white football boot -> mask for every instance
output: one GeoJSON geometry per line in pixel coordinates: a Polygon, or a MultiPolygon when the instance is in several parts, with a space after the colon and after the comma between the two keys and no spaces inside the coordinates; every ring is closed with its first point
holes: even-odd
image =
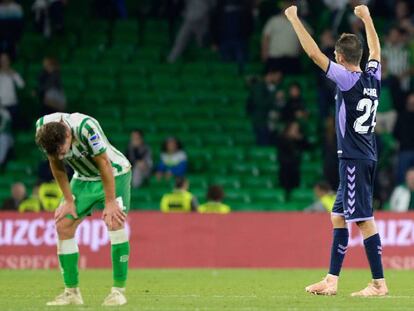
{"type": "Polygon", "coordinates": [[[64,292],[56,297],[54,300],[46,303],[47,306],[55,306],[74,305],[81,305],[84,303],[80,292],[79,288],[65,288],[64,292]]]}
{"type": "Polygon", "coordinates": [[[112,287],[110,294],[104,299],[103,306],[119,306],[123,305],[127,303],[127,300],[124,294],[125,293],[125,289],[118,288],[112,287]]]}

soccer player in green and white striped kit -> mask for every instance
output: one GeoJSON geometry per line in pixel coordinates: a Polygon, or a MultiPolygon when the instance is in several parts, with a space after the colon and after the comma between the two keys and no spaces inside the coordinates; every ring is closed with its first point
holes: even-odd
{"type": "Polygon", "coordinates": [[[54,113],[40,118],[36,124],[36,143],[47,155],[53,175],[63,192],[64,199],[55,213],[56,228],[58,236],[57,250],[66,290],[46,305],[52,306],[61,305],[84,304],[79,288],[78,275],[78,265],[79,253],[78,246],[74,238],[76,230],[84,217],[90,215],[94,207],[104,206],[103,213],[103,219],[107,226],[112,248],[113,280],[113,288],[102,304],[106,306],[118,306],[126,303],[125,292],[130,248],[127,234],[124,225],[130,205],[130,194],[131,166],[127,158],[109,143],[99,124],[94,118],[78,113],[69,114],[63,113],[54,113]],[[75,173],[70,183],[64,166],[65,162],[74,169],[75,173]]]}

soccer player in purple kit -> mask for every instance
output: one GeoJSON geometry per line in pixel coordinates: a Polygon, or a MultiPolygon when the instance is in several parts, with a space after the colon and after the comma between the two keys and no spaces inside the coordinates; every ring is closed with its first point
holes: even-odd
{"type": "Polygon", "coordinates": [[[381,66],[380,62],[381,50],[379,40],[368,7],[364,5],[355,6],[354,14],[361,19],[365,26],[369,51],[369,58],[365,71],[361,70],[360,65],[363,49],[359,38],[353,34],[342,34],[335,46],[335,62],[331,61],[320,50],[297,16],[297,6],[290,6],[284,13],[292,25],[304,50],[314,63],[326,72],[326,76],[337,84],[336,99],[336,127],[339,163],[340,183],[337,193],[337,197],[331,216],[333,227],[333,239],[329,272],[325,278],[319,282],[306,287],[307,292],[320,295],[333,295],[337,294],[338,279],[347,248],[349,236],[347,223],[355,222],[359,228],[364,239],[364,244],[373,279],[366,288],[352,294],[352,296],[386,296],[388,292],[383,273],[382,260],[382,246],[373,215],[372,199],[374,179],[377,157],[377,151],[374,131],[381,84],[381,66]]]}

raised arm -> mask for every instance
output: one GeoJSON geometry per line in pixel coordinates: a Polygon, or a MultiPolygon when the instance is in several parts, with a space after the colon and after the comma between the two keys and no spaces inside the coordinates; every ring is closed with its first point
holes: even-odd
{"type": "Polygon", "coordinates": [[[297,15],[297,6],[291,6],[285,10],[285,14],[288,19],[291,23],[296,33],[301,44],[307,55],[311,58],[313,62],[326,72],[328,68],[329,64],[329,60],[327,56],[323,54],[316,43],[306,29],[300,20],[297,15]]]}
{"type": "Polygon", "coordinates": [[[365,5],[360,5],[355,7],[354,11],[355,15],[361,19],[365,26],[365,28],[369,50],[369,60],[377,60],[379,63],[381,60],[381,51],[380,42],[372,20],[368,7],[365,5]]]}

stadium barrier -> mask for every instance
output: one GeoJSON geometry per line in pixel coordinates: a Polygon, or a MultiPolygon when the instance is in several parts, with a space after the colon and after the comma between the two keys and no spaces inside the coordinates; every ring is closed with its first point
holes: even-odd
{"type": "MultiPolygon", "coordinates": [[[[328,266],[331,238],[331,232],[329,215],[324,213],[313,214],[303,213],[234,213],[226,215],[180,214],[163,214],[156,212],[130,212],[127,229],[130,235],[132,252],[130,258],[130,267],[135,268],[191,268],[195,267],[240,268],[244,267],[259,268],[324,268],[328,266]]],[[[55,244],[56,236],[52,213],[31,213],[23,214],[4,212],[0,214],[0,268],[9,269],[49,269],[58,267],[55,244]]],[[[399,214],[382,212],[375,214],[384,249],[383,255],[385,268],[406,269],[414,269],[414,213],[403,213],[399,214]]],[[[105,227],[98,214],[84,220],[77,233],[77,237],[80,247],[80,267],[105,268],[110,267],[110,245],[105,227]]],[[[351,228],[349,247],[344,267],[360,268],[367,267],[361,238],[354,224],[351,228]]]]}

